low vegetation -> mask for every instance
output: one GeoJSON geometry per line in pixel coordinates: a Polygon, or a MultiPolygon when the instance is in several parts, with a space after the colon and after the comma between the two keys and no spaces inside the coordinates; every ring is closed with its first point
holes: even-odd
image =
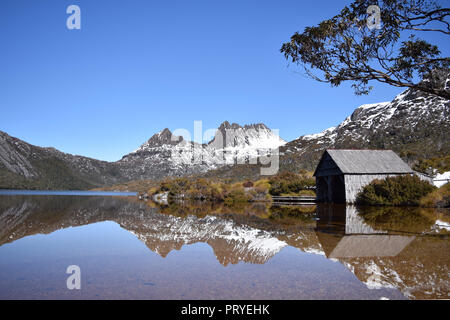
{"type": "Polygon", "coordinates": [[[357,204],[372,206],[419,206],[421,203],[421,199],[433,192],[436,188],[427,182],[422,180],[417,175],[408,175],[404,176],[390,177],[383,180],[375,180],[365,187],[357,196],[357,204]]]}
{"type": "Polygon", "coordinates": [[[310,172],[302,171],[298,173],[285,172],[267,179],[262,179],[255,181],[248,180],[237,182],[228,179],[222,180],[215,180],[203,178],[177,178],[167,179],[159,183],[158,186],[147,189],[147,194],[151,195],[167,193],[169,199],[178,199],[205,200],[223,202],[227,205],[235,205],[239,203],[254,202],[271,202],[271,195],[304,195],[315,196],[314,191],[310,189],[315,185],[315,181],[310,172]]]}
{"type": "Polygon", "coordinates": [[[248,202],[259,201],[270,201],[268,184],[264,180],[258,181],[254,183],[249,181],[230,183],[214,181],[203,178],[192,179],[186,178],[178,178],[174,179],[168,179],[161,182],[159,187],[148,190],[149,195],[163,193],[167,192],[170,199],[208,200],[213,201],[224,202],[229,205],[248,202]],[[250,182],[252,185],[250,188],[250,182]]]}
{"type": "Polygon", "coordinates": [[[306,195],[310,195],[315,196],[315,192],[312,190],[315,186],[315,179],[312,175],[312,173],[304,170],[302,170],[298,173],[284,172],[270,178],[269,181],[270,187],[269,191],[271,195],[276,196],[306,195]]]}
{"type": "Polygon", "coordinates": [[[426,174],[433,175],[437,170],[437,172],[442,174],[442,173],[450,171],[450,156],[446,156],[444,157],[438,157],[429,159],[419,160],[415,165],[413,168],[415,170],[426,174]]]}
{"type": "Polygon", "coordinates": [[[422,198],[420,201],[420,206],[424,207],[433,208],[431,207],[444,208],[449,208],[450,206],[450,183],[448,183],[438,189],[436,189],[422,198]]]}

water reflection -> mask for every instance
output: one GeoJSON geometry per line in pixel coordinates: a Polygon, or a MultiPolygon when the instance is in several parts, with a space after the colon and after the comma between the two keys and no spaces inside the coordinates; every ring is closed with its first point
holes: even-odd
{"type": "Polygon", "coordinates": [[[370,288],[397,288],[408,298],[424,299],[429,298],[446,298],[450,297],[449,267],[450,263],[448,235],[448,229],[443,221],[448,221],[449,217],[448,211],[416,208],[357,208],[353,206],[320,206],[318,212],[317,235],[327,257],[339,260],[364,283],[370,288]]]}
{"type": "Polygon", "coordinates": [[[127,199],[98,197],[53,197],[3,196],[0,203],[0,246],[31,235],[48,234],[70,227],[83,226],[105,221],[113,221],[134,235],[152,251],[163,257],[167,257],[169,253],[190,244],[205,243],[211,247],[217,260],[223,266],[235,265],[242,262],[258,265],[264,265],[285,247],[294,247],[306,253],[324,256],[333,261],[338,261],[350,271],[369,289],[389,288],[398,290],[407,298],[448,298],[450,290],[449,267],[448,211],[441,211],[417,209],[397,209],[361,208],[342,205],[328,205],[297,207],[269,207],[263,204],[230,208],[226,206],[210,203],[174,203],[162,206],[127,199]]]}

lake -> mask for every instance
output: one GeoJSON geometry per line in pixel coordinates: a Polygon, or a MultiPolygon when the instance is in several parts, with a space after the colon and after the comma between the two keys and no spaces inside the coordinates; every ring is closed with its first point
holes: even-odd
{"type": "Polygon", "coordinates": [[[289,299],[450,299],[450,293],[450,215],[449,210],[436,210],[412,208],[357,208],[353,206],[335,205],[266,207],[263,203],[232,208],[210,203],[175,203],[159,206],[151,202],[143,202],[128,194],[101,193],[89,194],[84,193],[20,194],[10,192],[0,196],[0,299],[289,299]],[[81,289],[68,290],[66,269],[72,265],[79,266],[81,289]]]}

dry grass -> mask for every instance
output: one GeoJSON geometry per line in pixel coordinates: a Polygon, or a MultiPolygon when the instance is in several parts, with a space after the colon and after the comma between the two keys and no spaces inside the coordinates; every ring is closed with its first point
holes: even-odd
{"type": "Polygon", "coordinates": [[[450,183],[446,184],[440,188],[435,190],[421,199],[419,204],[423,207],[437,207],[446,208],[450,207],[450,183]]]}

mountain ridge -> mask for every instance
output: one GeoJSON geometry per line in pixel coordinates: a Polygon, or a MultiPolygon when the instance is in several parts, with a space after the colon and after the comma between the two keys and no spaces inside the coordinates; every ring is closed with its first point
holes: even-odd
{"type": "Polygon", "coordinates": [[[35,189],[87,189],[141,179],[159,179],[169,176],[178,176],[202,173],[214,168],[221,166],[220,159],[223,153],[231,152],[231,157],[244,158],[252,156],[258,156],[257,150],[269,142],[269,148],[287,143],[282,138],[277,138],[268,127],[263,124],[239,125],[225,120],[217,130],[214,138],[207,143],[201,145],[197,143],[185,140],[181,137],[172,137],[172,132],[166,128],[155,134],[137,149],[114,162],[109,162],[71,154],[65,153],[51,147],[41,147],[33,145],[0,131],[0,188],[35,189]],[[220,131],[229,129],[238,130],[237,145],[233,145],[231,150],[227,149],[223,144],[220,150],[218,135],[220,131]],[[202,163],[191,163],[192,156],[200,159],[202,163]],[[174,158],[174,153],[182,156],[174,158]],[[235,154],[235,149],[241,152],[235,154]]]}

